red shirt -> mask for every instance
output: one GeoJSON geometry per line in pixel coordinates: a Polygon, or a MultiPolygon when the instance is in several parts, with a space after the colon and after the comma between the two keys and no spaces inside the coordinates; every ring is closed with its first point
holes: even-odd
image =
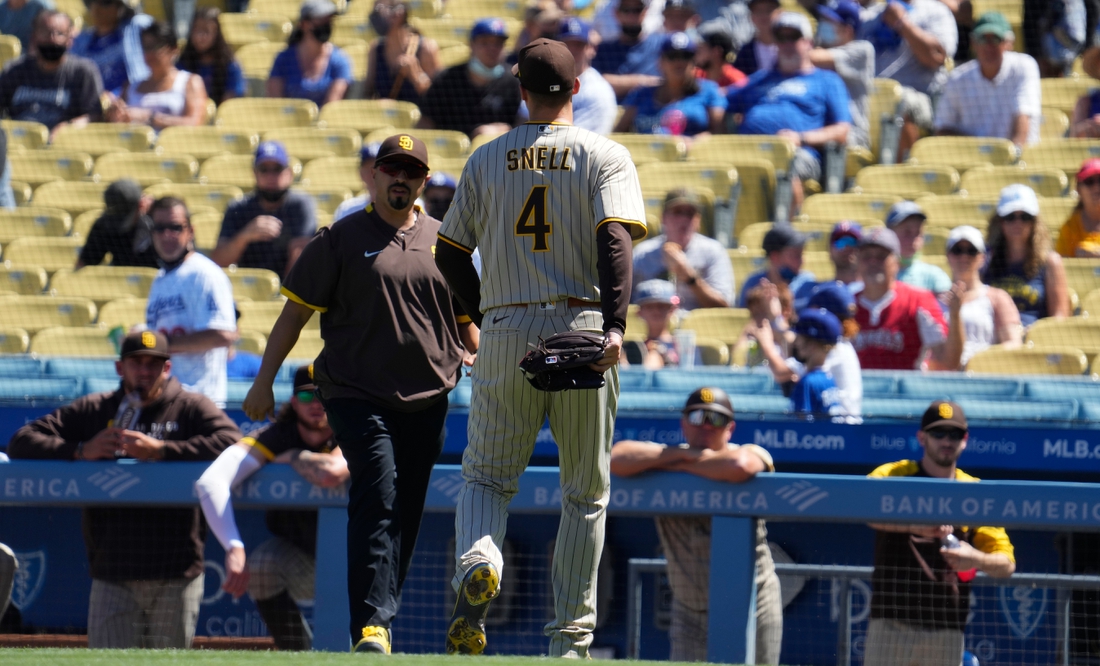
{"type": "MultiPolygon", "coordinates": [[[[735,87],[740,87],[744,85],[748,78],[745,74],[728,63],[722,65],[720,78],[716,82],[720,88],[735,87]]],[[[695,72],[696,78],[703,79],[707,78],[707,72],[700,68],[696,68],[695,72]]]]}
{"type": "Polygon", "coordinates": [[[935,345],[943,342],[947,336],[948,327],[940,306],[931,292],[898,281],[890,292],[877,302],[871,302],[858,293],[856,321],[861,328],[853,343],[863,369],[911,370],[916,368],[922,347],[935,345]]]}

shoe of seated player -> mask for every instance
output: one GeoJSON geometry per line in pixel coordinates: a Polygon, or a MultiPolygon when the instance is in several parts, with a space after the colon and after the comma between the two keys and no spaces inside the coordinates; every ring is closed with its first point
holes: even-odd
{"type": "Polygon", "coordinates": [[[363,628],[362,633],[362,637],[353,647],[352,652],[359,653],[391,654],[391,634],[388,628],[377,626],[368,626],[363,628]]]}
{"type": "Polygon", "coordinates": [[[491,564],[483,563],[475,566],[464,576],[448,628],[446,650],[447,654],[463,654],[474,655],[481,654],[486,647],[485,620],[490,602],[498,596],[500,585],[499,575],[491,564]]]}

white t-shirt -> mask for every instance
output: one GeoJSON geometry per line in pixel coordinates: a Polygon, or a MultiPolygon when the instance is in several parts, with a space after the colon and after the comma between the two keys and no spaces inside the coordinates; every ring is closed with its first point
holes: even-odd
{"type": "MultiPolygon", "coordinates": [[[[178,267],[168,273],[161,269],[151,287],[146,314],[147,326],[153,330],[158,330],[169,336],[208,330],[235,331],[237,327],[231,283],[223,269],[202,254],[194,253],[178,267]]],[[[224,407],[227,397],[227,380],[226,369],[228,348],[220,347],[201,353],[178,353],[172,355],[172,375],[178,379],[186,390],[207,396],[220,407],[224,407]]]]}
{"type": "Polygon", "coordinates": [[[986,79],[976,59],[961,65],[950,74],[936,109],[934,129],[952,129],[969,136],[1011,139],[1015,116],[1022,115],[1029,116],[1028,145],[1039,141],[1039,122],[1041,114],[1041,91],[1039,70],[1036,61],[1029,55],[1013,52],[1006,52],[999,72],[992,80],[986,79]]]}

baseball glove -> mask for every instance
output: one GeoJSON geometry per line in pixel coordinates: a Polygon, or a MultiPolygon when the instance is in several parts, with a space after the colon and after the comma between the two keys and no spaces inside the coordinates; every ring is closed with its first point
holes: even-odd
{"type": "Polygon", "coordinates": [[[568,331],[555,334],[544,340],[540,336],[538,346],[527,353],[519,363],[527,379],[536,389],[551,392],[573,389],[598,389],[605,385],[603,374],[587,367],[604,357],[604,339],[602,335],[583,331],[568,331]]]}

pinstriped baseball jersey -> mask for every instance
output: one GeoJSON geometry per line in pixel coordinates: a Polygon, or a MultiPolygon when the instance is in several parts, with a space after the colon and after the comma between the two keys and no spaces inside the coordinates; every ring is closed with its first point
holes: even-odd
{"type": "Polygon", "coordinates": [[[600,301],[596,243],[584,241],[594,238],[598,225],[612,220],[626,224],[635,239],[645,236],[645,214],[638,175],[626,148],[592,132],[566,124],[528,122],[476,150],[466,164],[453,201],[439,232],[441,239],[468,251],[479,248],[483,258],[481,311],[509,304],[561,301],[569,297],[590,301],[600,301]]]}

